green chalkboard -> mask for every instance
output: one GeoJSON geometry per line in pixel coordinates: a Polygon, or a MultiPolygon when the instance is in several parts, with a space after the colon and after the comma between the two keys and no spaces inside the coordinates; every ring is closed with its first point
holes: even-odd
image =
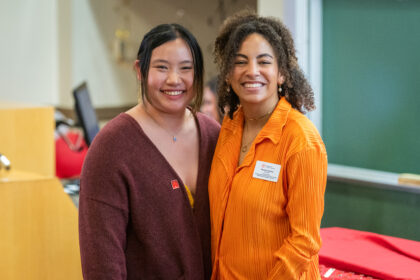
{"type": "Polygon", "coordinates": [[[325,198],[325,209],[321,227],[343,227],[372,232],[420,241],[420,223],[418,222],[420,214],[420,194],[376,188],[369,186],[346,183],[328,182],[325,198]]]}
{"type": "Polygon", "coordinates": [[[323,136],[329,156],[329,162],[372,169],[396,172],[420,173],[420,0],[323,0],[323,113],[323,136]]]}

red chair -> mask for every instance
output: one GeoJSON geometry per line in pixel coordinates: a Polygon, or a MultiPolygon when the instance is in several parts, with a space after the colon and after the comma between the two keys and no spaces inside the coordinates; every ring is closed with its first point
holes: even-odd
{"type": "Polygon", "coordinates": [[[81,171],[84,159],[86,155],[88,148],[87,144],[83,138],[83,134],[79,132],[73,131],[69,131],[66,133],[59,133],[55,141],[56,153],[56,176],[62,179],[67,179],[76,178],[80,176],[81,171]]]}

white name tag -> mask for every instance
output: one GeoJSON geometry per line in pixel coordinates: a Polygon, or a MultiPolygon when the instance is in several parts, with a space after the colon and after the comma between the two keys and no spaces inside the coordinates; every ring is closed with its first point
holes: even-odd
{"type": "Polygon", "coordinates": [[[254,178],[261,179],[274,182],[277,182],[281,167],[281,165],[277,164],[260,161],[257,161],[255,167],[253,175],[254,178]]]}

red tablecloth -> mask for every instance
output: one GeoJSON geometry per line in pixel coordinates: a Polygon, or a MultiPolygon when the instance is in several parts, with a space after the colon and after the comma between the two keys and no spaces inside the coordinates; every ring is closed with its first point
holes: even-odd
{"type": "Polygon", "coordinates": [[[420,279],[420,242],[393,237],[367,232],[341,228],[324,228],[320,230],[323,243],[319,256],[320,264],[328,267],[332,267],[340,270],[358,273],[382,279],[420,279]]]}

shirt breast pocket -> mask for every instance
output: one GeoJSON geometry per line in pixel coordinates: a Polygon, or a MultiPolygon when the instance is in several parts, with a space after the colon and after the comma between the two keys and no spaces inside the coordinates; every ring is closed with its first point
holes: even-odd
{"type": "Polygon", "coordinates": [[[260,196],[267,198],[267,203],[277,207],[282,206],[279,208],[285,207],[287,200],[287,195],[286,188],[284,187],[282,166],[280,164],[276,164],[257,160],[253,172],[252,177],[252,182],[257,186],[255,190],[259,193],[260,196]]]}

